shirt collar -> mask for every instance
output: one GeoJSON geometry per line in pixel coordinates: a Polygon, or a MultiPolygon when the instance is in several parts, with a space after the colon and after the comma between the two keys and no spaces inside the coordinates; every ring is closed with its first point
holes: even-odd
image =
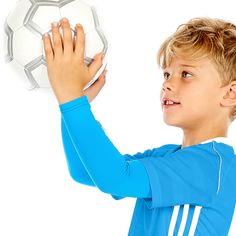
{"type": "MultiPolygon", "coordinates": [[[[216,138],[209,139],[204,141],[198,144],[210,143],[209,142],[215,141],[219,143],[220,142],[230,146],[234,149],[234,152],[236,152],[236,147],[232,141],[229,137],[214,137],[216,138]]],[[[177,151],[179,149],[181,149],[182,145],[180,145],[178,149],[177,147],[177,151]]]]}
{"type": "Polygon", "coordinates": [[[202,142],[201,143],[201,144],[211,142],[213,141],[220,142],[227,144],[231,146],[233,146],[232,140],[228,137],[214,137],[216,138],[209,139],[202,142]]]}
{"type": "Polygon", "coordinates": [[[215,137],[217,138],[210,139],[205,141],[200,144],[202,144],[210,142],[215,141],[219,143],[220,142],[230,146],[233,148],[234,153],[236,153],[236,147],[235,145],[229,137],[215,137]]]}

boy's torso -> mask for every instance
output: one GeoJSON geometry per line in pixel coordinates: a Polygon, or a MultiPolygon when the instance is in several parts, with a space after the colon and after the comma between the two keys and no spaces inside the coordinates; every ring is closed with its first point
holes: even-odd
{"type": "Polygon", "coordinates": [[[236,187],[234,189],[236,176],[236,159],[235,152],[230,150],[228,139],[224,139],[218,138],[217,140],[216,151],[219,156],[218,192],[210,203],[204,206],[190,203],[165,207],[157,207],[152,209],[148,208],[144,199],[137,199],[129,232],[129,236],[144,236],[166,236],[179,235],[220,236],[227,236],[231,223],[234,212],[236,200],[236,187]]]}

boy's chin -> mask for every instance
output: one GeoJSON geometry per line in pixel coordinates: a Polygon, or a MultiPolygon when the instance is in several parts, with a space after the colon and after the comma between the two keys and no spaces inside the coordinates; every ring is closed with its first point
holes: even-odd
{"type": "Polygon", "coordinates": [[[181,122],[177,122],[176,120],[169,120],[165,119],[163,120],[165,124],[169,126],[173,126],[176,127],[181,128],[182,126],[181,122]]]}

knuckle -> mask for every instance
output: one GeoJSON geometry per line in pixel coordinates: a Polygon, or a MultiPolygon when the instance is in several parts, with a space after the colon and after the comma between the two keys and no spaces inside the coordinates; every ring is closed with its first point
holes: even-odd
{"type": "Polygon", "coordinates": [[[72,36],[70,35],[66,35],[64,38],[64,42],[69,43],[71,43],[72,40],[72,36]]]}
{"type": "Polygon", "coordinates": [[[66,24],[64,24],[62,25],[63,31],[68,32],[70,31],[70,25],[66,24]]]}
{"type": "Polygon", "coordinates": [[[52,54],[52,50],[48,47],[46,47],[45,50],[46,55],[48,55],[52,54]]]}
{"type": "Polygon", "coordinates": [[[83,44],[85,43],[85,38],[82,34],[79,38],[79,42],[83,44]]]}
{"type": "Polygon", "coordinates": [[[54,22],[52,28],[52,33],[58,33],[59,31],[58,26],[54,25],[54,22]]]}
{"type": "Polygon", "coordinates": [[[56,42],[60,41],[60,36],[59,32],[55,33],[56,32],[53,32],[52,37],[53,41],[56,42]]]}
{"type": "Polygon", "coordinates": [[[58,47],[61,46],[61,41],[57,38],[55,38],[54,43],[54,47],[58,47]]]}
{"type": "Polygon", "coordinates": [[[69,64],[71,64],[73,62],[72,58],[70,54],[68,55],[69,54],[64,54],[64,58],[63,59],[64,63],[69,64]]]}
{"type": "Polygon", "coordinates": [[[66,21],[62,20],[61,25],[63,29],[69,29],[70,27],[70,25],[68,21],[66,21]]]}

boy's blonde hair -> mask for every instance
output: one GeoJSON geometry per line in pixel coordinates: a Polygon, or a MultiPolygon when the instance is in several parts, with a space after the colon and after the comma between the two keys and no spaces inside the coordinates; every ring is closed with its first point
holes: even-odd
{"type": "MultiPolygon", "coordinates": [[[[228,84],[236,79],[236,26],[232,23],[220,19],[216,19],[205,17],[200,18],[193,18],[186,23],[181,25],[177,28],[176,32],[166,39],[161,46],[157,54],[157,61],[159,66],[164,70],[169,65],[173,56],[176,55],[190,60],[194,60],[206,57],[212,60],[217,70],[222,78],[222,87],[228,84]]],[[[236,106],[234,106],[230,115],[231,123],[236,117],[236,106]]]]}

